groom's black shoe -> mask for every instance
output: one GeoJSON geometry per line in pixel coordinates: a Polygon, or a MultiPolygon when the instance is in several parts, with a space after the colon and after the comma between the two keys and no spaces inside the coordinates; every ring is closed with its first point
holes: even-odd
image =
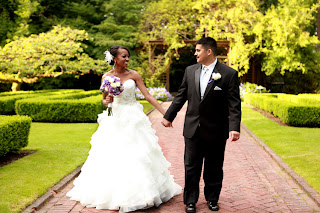
{"type": "Polygon", "coordinates": [[[195,213],[196,211],[196,207],[194,203],[191,203],[186,205],[186,209],[185,209],[187,213],[195,213]]]}
{"type": "Polygon", "coordinates": [[[208,208],[212,211],[218,211],[219,210],[219,206],[217,202],[208,201],[208,208]]]}

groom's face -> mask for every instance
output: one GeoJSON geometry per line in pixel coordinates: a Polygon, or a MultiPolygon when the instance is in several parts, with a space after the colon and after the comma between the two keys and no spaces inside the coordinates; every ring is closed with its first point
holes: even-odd
{"type": "Polygon", "coordinates": [[[201,44],[197,44],[195,50],[195,54],[194,54],[196,57],[198,63],[203,64],[208,60],[208,53],[206,49],[205,51],[205,49],[201,44]]]}

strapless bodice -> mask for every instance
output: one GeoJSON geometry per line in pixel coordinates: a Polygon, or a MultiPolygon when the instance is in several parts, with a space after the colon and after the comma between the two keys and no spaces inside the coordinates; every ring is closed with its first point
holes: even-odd
{"type": "Polygon", "coordinates": [[[124,89],[122,93],[114,98],[114,103],[117,104],[134,104],[136,103],[135,92],[136,85],[134,80],[130,79],[127,79],[123,84],[124,89]]]}

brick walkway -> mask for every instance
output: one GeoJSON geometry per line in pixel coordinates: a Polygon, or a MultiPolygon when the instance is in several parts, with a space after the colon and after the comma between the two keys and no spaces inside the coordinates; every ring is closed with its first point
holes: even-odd
{"type": "MultiPolygon", "coordinates": [[[[254,140],[244,129],[241,133],[241,139],[235,143],[227,143],[226,154],[224,166],[224,179],[222,193],[219,201],[220,207],[220,212],[262,212],[319,212],[320,208],[312,201],[278,165],[254,140]]],[[[149,116],[151,122],[159,137],[159,143],[166,157],[172,164],[170,171],[174,176],[177,183],[183,187],[184,183],[184,173],[183,160],[184,142],[182,132],[186,107],[184,107],[178,115],[173,124],[174,128],[164,128],[160,123],[162,116],[157,110],[153,111],[149,116]]],[[[94,208],[85,208],[77,202],[69,200],[70,199],[64,195],[73,187],[71,182],[60,192],[37,212],[70,212],[74,213],[78,212],[87,213],[91,212],[104,213],[115,213],[118,211],[98,210],[94,208]]],[[[158,207],[136,212],[182,213],[184,209],[182,194],[175,197],[168,202],[163,204],[158,207]]],[[[203,193],[203,182],[201,179],[201,188],[199,200],[197,204],[197,213],[212,212],[207,208],[203,193]]],[[[165,108],[169,107],[169,103],[162,103],[165,108]]]]}

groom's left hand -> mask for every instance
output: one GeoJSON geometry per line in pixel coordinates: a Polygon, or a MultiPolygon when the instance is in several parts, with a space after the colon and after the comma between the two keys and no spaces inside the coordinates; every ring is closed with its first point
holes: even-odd
{"type": "Polygon", "coordinates": [[[240,133],[236,131],[230,131],[229,134],[229,138],[231,142],[236,141],[240,138],[240,133]]]}

